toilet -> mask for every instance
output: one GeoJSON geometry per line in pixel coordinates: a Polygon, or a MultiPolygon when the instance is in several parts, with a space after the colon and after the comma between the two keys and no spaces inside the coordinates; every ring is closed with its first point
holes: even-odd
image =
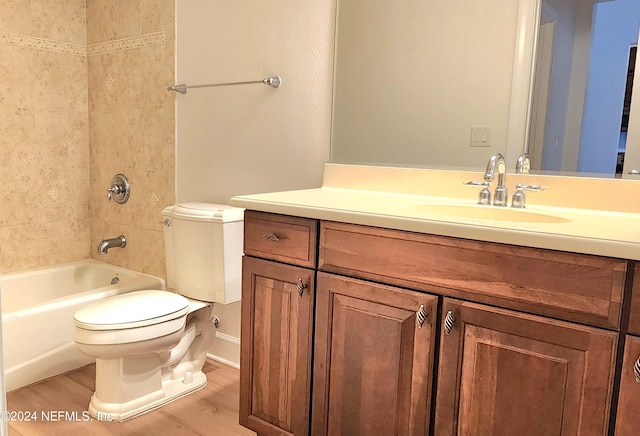
{"type": "Polygon", "coordinates": [[[241,263],[243,248],[243,209],[224,205],[201,203],[185,203],[167,207],[163,211],[168,290],[147,290],[130,292],[93,303],[79,310],[74,316],[74,339],[81,352],[96,359],[96,374],[95,391],[90,400],[89,413],[98,419],[120,421],[134,417],[200,389],[206,385],[207,379],[202,371],[208,351],[215,336],[215,328],[211,320],[213,303],[230,303],[239,300],[241,295],[241,263]]]}

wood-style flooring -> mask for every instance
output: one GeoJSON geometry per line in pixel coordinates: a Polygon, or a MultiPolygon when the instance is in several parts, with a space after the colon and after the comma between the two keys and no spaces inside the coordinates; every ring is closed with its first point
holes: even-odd
{"type": "Polygon", "coordinates": [[[239,370],[208,360],[203,369],[209,381],[205,388],[153,411],[121,423],[96,421],[83,421],[83,412],[87,410],[88,404],[94,389],[95,365],[89,365],[79,369],[9,393],[7,395],[8,410],[15,412],[35,412],[39,420],[28,422],[13,421],[8,423],[10,436],[95,435],[150,435],[187,436],[197,435],[234,436],[252,436],[256,434],[238,425],[239,370]],[[49,417],[49,421],[40,419],[43,415],[49,417]],[[52,421],[56,417],[61,417],[60,421],[52,421]],[[78,420],[72,420],[76,414],[78,420]]]}

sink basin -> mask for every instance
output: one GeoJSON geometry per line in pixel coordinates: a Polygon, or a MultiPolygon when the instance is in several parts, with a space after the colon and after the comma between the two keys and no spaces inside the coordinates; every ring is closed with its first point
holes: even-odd
{"type": "Polygon", "coordinates": [[[478,205],[453,205],[411,204],[409,208],[422,214],[427,215],[439,215],[482,220],[538,223],[560,223],[569,222],[570,220],[561,217],[534,212],[532,212],[527,209],[517,209],[505,207],[486,206],[478,205]]]}

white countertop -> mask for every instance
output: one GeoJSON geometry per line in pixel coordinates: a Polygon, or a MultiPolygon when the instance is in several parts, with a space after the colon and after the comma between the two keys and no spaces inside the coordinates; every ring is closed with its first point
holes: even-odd
{"type": "MultiPolygon", "coordinates": [[[[628,208],[619,211],[540,205],[543,193],[528,194],[528,204],[526,210],[476,205],[477,191],[466,188],[462,191],[466,197],[421,194],[398,192],[385,192],[347,187],[325,186],[332,184],[325,174],[325,184],[322,188],[237,196],[229,202],[234,206],[260,211],[431,234],[500,243],[606,256],[627,259],[640,260],[640,213],[628,208]]],[[[436,189],[431,189],[433,193],[444,194],[436,189]]],[[[413,186],[410,176],[407,181],[413,186]]],[[[640,196],[635,200],[640,203],[640,196]]]]}

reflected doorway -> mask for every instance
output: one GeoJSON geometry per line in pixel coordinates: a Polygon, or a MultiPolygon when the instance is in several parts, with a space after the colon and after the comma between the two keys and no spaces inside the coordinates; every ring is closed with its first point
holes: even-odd
{"type": "Polygon", "coordinates": [[[640,2],[636,0],[594,0],[590,2],[571,2],[564,0],[543,0],[536,51],[528,148],[533,168],[549,171],[574,171],[614,175],[622,172],[626,146],[626,132],[629,122],[631,95],[640,17],[640,2]]]}
{"type": "Polygon", "coordinates": [[[637,50],[637,46],[634,46],[629,49],[628,64],[624,101],[619,143],[618,148],[616,170],[616,175],[621,176],[623,172],[626,147],[631,105],[634,78],[637,50]]]}
{"type": "Polygon", "coordinates": [[[531,161],[531,167],[535,169],[542,169],[545,141],[546,125],[551,86],[551,74],[553,58],[553,48],[555,26],[558,14],[547,2],[543,2],[538,33],[534,72],[531,108],[531,119],[528,144],[528,151],[531,161]]]}

